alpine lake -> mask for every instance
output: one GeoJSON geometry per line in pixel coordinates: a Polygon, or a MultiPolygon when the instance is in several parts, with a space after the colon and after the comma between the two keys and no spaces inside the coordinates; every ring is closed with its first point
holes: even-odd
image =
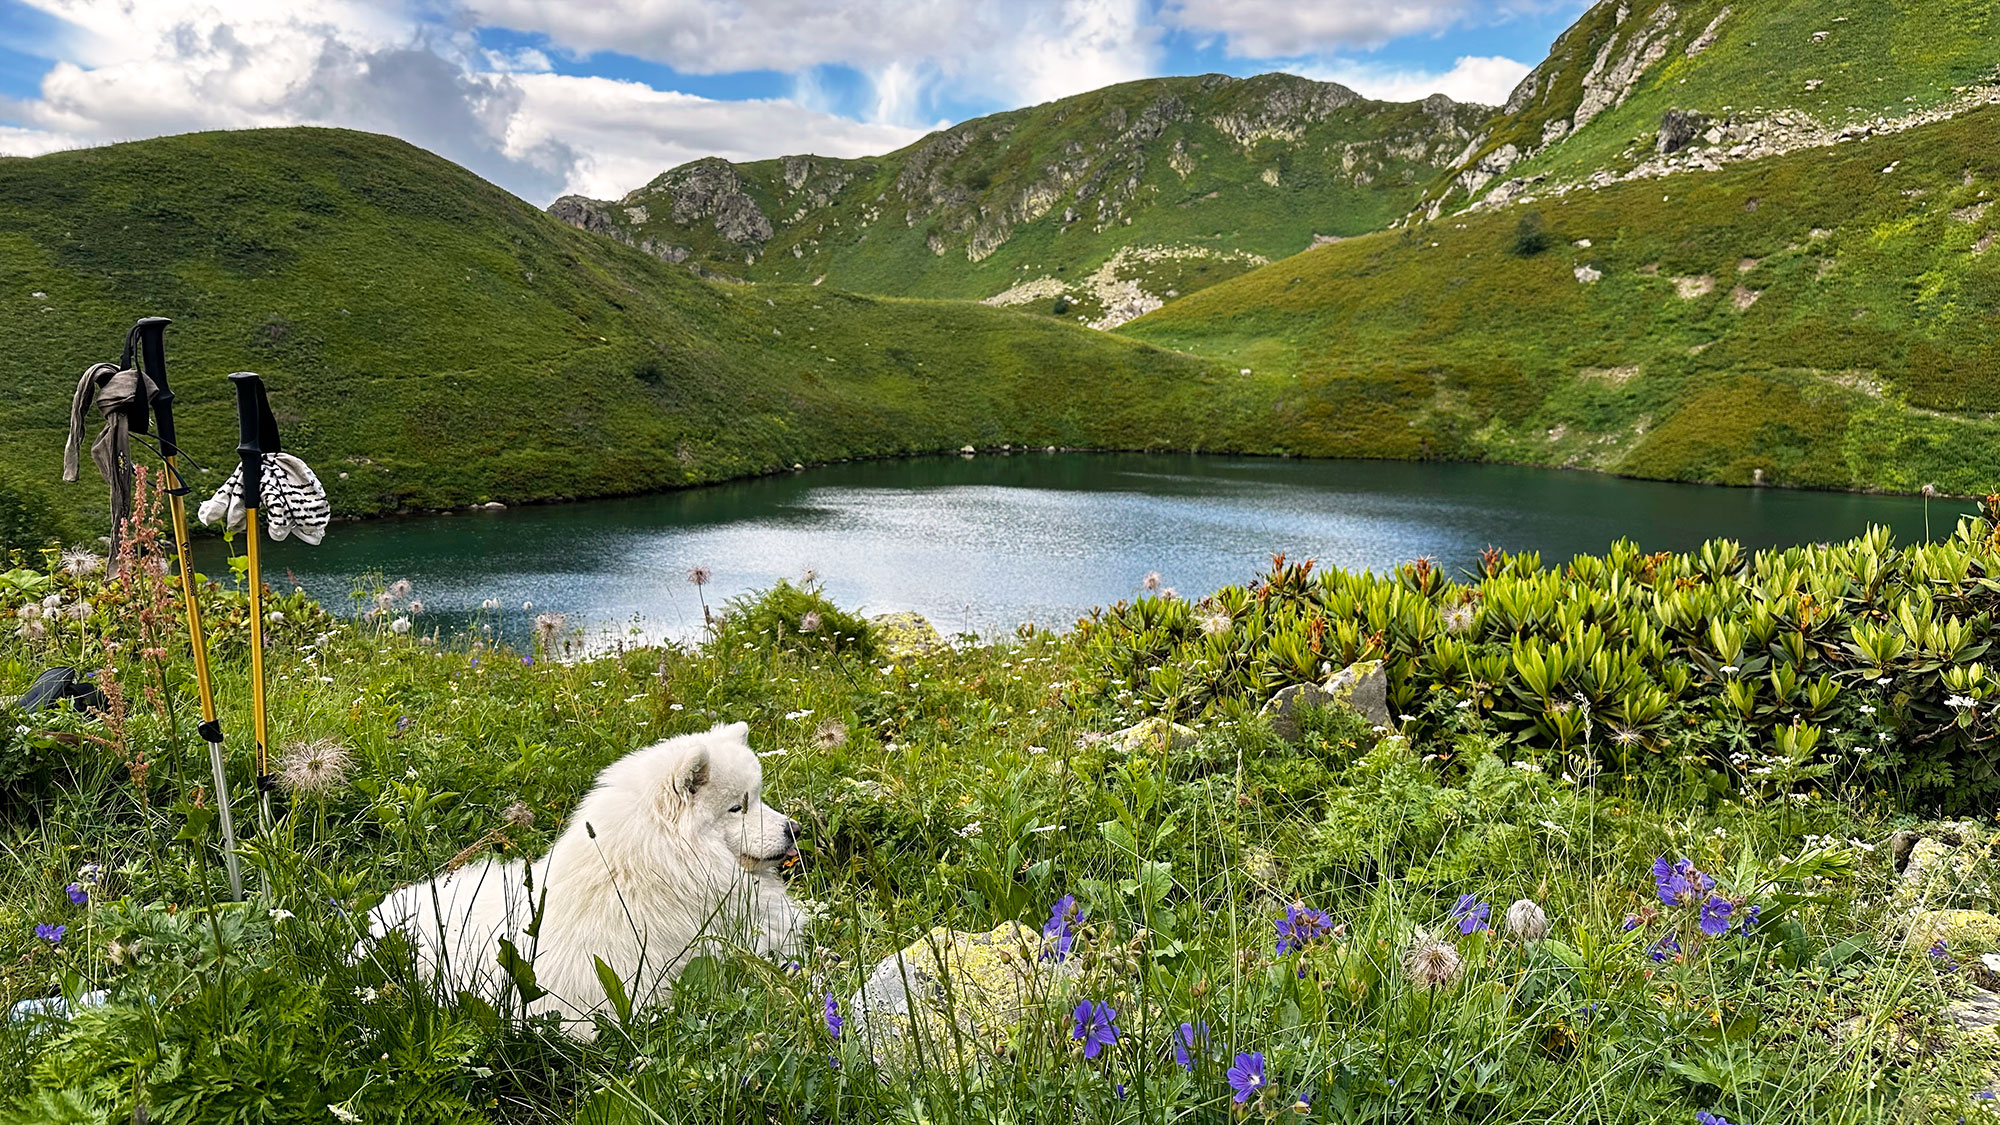
{"type": "MultiPolygon", "coordinates": [[[[868,614],[916,610],[947,634],[1001,635],[1024,623],[1062,629],[1095,607],[1134,598],[1156,583],[1191,599],[1256,578],[1276,553],[1333,567],[1381,570],[1425,556],[1456,574],[1475,566],[1482,548],[1538,552],[1550,566],[1629,536],[1645,550],[1687,550],[1714,536],[1759,548],[1845,540],[1878,523],[1892,528],[1898,541],[1947,537],[1970,504],[1954,500],[1773,489],[1725,488],[1631,480],[1594,473],[1493,465],[1249,458],[1221,456],[1026,452],[843,463],[792,473],[639,497],[334,524],[320,546],[270,543],[263,565],[270,584],[297,584],[332,608],[358,612],[373,589],[406,578],[425,607],[415,627],[454,633],[472,626],[523,642],[534,614],[560,613],[595,646],[623,637],[692,639],[701,632],[704,611],[742,593],[812,576],[841,607],[868,614]],[[695,567],[711,575],[705,588],[689,581],[695,567]]],[[[205,572],[224,573],[222,544],[208,540],[197,558],[205,572]]]]}

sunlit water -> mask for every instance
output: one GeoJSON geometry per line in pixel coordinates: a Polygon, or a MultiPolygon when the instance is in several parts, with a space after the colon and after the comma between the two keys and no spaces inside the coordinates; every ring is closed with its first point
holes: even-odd
{"type": "MultiPolygon", "coordinates": [[[[1280,460],[1225,457],[1039,453],[836,465],[791,475],[629,499],[335,525],[320,547],[274,543],[265,555],[268,579],[283,584],[287,574],[330,606],[346,607],[357,582],[408,579],[426,606],[423,625],[462,628],[486,598],[504,608],[483,618],[519,638],[528,613],[561,612],[591,632],[687,637],[700,631],[702,607],[812,570],[838,605],[871,613],[914,609],[946,631],[990,635],[1026,622],[1061,627],[1096,606],[1134,597],[1150,572],[1186,597],[1254,578],[1275,551],[1337,567],[1378,569],[1425,555],[1455,570],[1471,566],[1484,546],[1538,551],[1552,563],[1629,536],[1647,550],[1688,549],[1711,537],[1732,537],[1754,547],[1840,540],[1883,522],[1904,541],[1927,533],[1922,499],[1676,485],[1507,466],[1280,460]],[[686,577],[697,566],[714,576],[699,592],[686,577]]],[[[1932,501],[1927,524],[1935,538],[1948,534],[1962,505],[1932,501]]]]}

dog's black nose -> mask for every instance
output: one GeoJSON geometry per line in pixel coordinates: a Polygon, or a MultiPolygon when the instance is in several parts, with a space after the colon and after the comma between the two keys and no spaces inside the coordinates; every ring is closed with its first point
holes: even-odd
{"type": "Polygon", "coordinates": [[[800,823],[788,817],[785,822],[785,839],[788,844],[795,843],[799,837],[800,823]]]}

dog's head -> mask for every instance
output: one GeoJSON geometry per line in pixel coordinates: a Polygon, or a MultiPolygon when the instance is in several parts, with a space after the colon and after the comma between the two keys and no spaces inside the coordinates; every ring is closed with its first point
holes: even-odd
{"type": "Polygon", "coordinates": [[[748,725],[739,721],[699,733],[675,737],[629,755],[606,771],[600,787],[632,794],[675,836],[728,849],[745,870],[768,875],[797,859],[798,823],[762,802],[762,764],[748,744],[748,725]]]}

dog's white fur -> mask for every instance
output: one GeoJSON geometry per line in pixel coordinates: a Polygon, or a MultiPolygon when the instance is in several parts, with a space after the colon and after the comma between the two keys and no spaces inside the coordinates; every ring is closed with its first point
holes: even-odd
{"type": "Polygon", "coordinates": [[[547,855],[533,863],[484,861],[391,893],[370,915],[370,932],[376,939],[400,929],[415,942],[420,970],[451,992],[469,991],[501,1006],[518,996],[497,958],[504,937],[533,965],[536,984],[548,994],[522,1006],[525,1015],[561,1012],[566,1028],[585,1037],[593,1034],[592,1013],[610,1010],[595,959],[615,972],[636,1007],[664,1001],[683,965],[710,945],[736,946],[767,955],[788,949],[802,921],[776,870],[795,855],[796,823],[761,802],[762,766],[749,745],[747,724],[737,723],[674,738],[634,752],[605,768],[547,855]]]}

